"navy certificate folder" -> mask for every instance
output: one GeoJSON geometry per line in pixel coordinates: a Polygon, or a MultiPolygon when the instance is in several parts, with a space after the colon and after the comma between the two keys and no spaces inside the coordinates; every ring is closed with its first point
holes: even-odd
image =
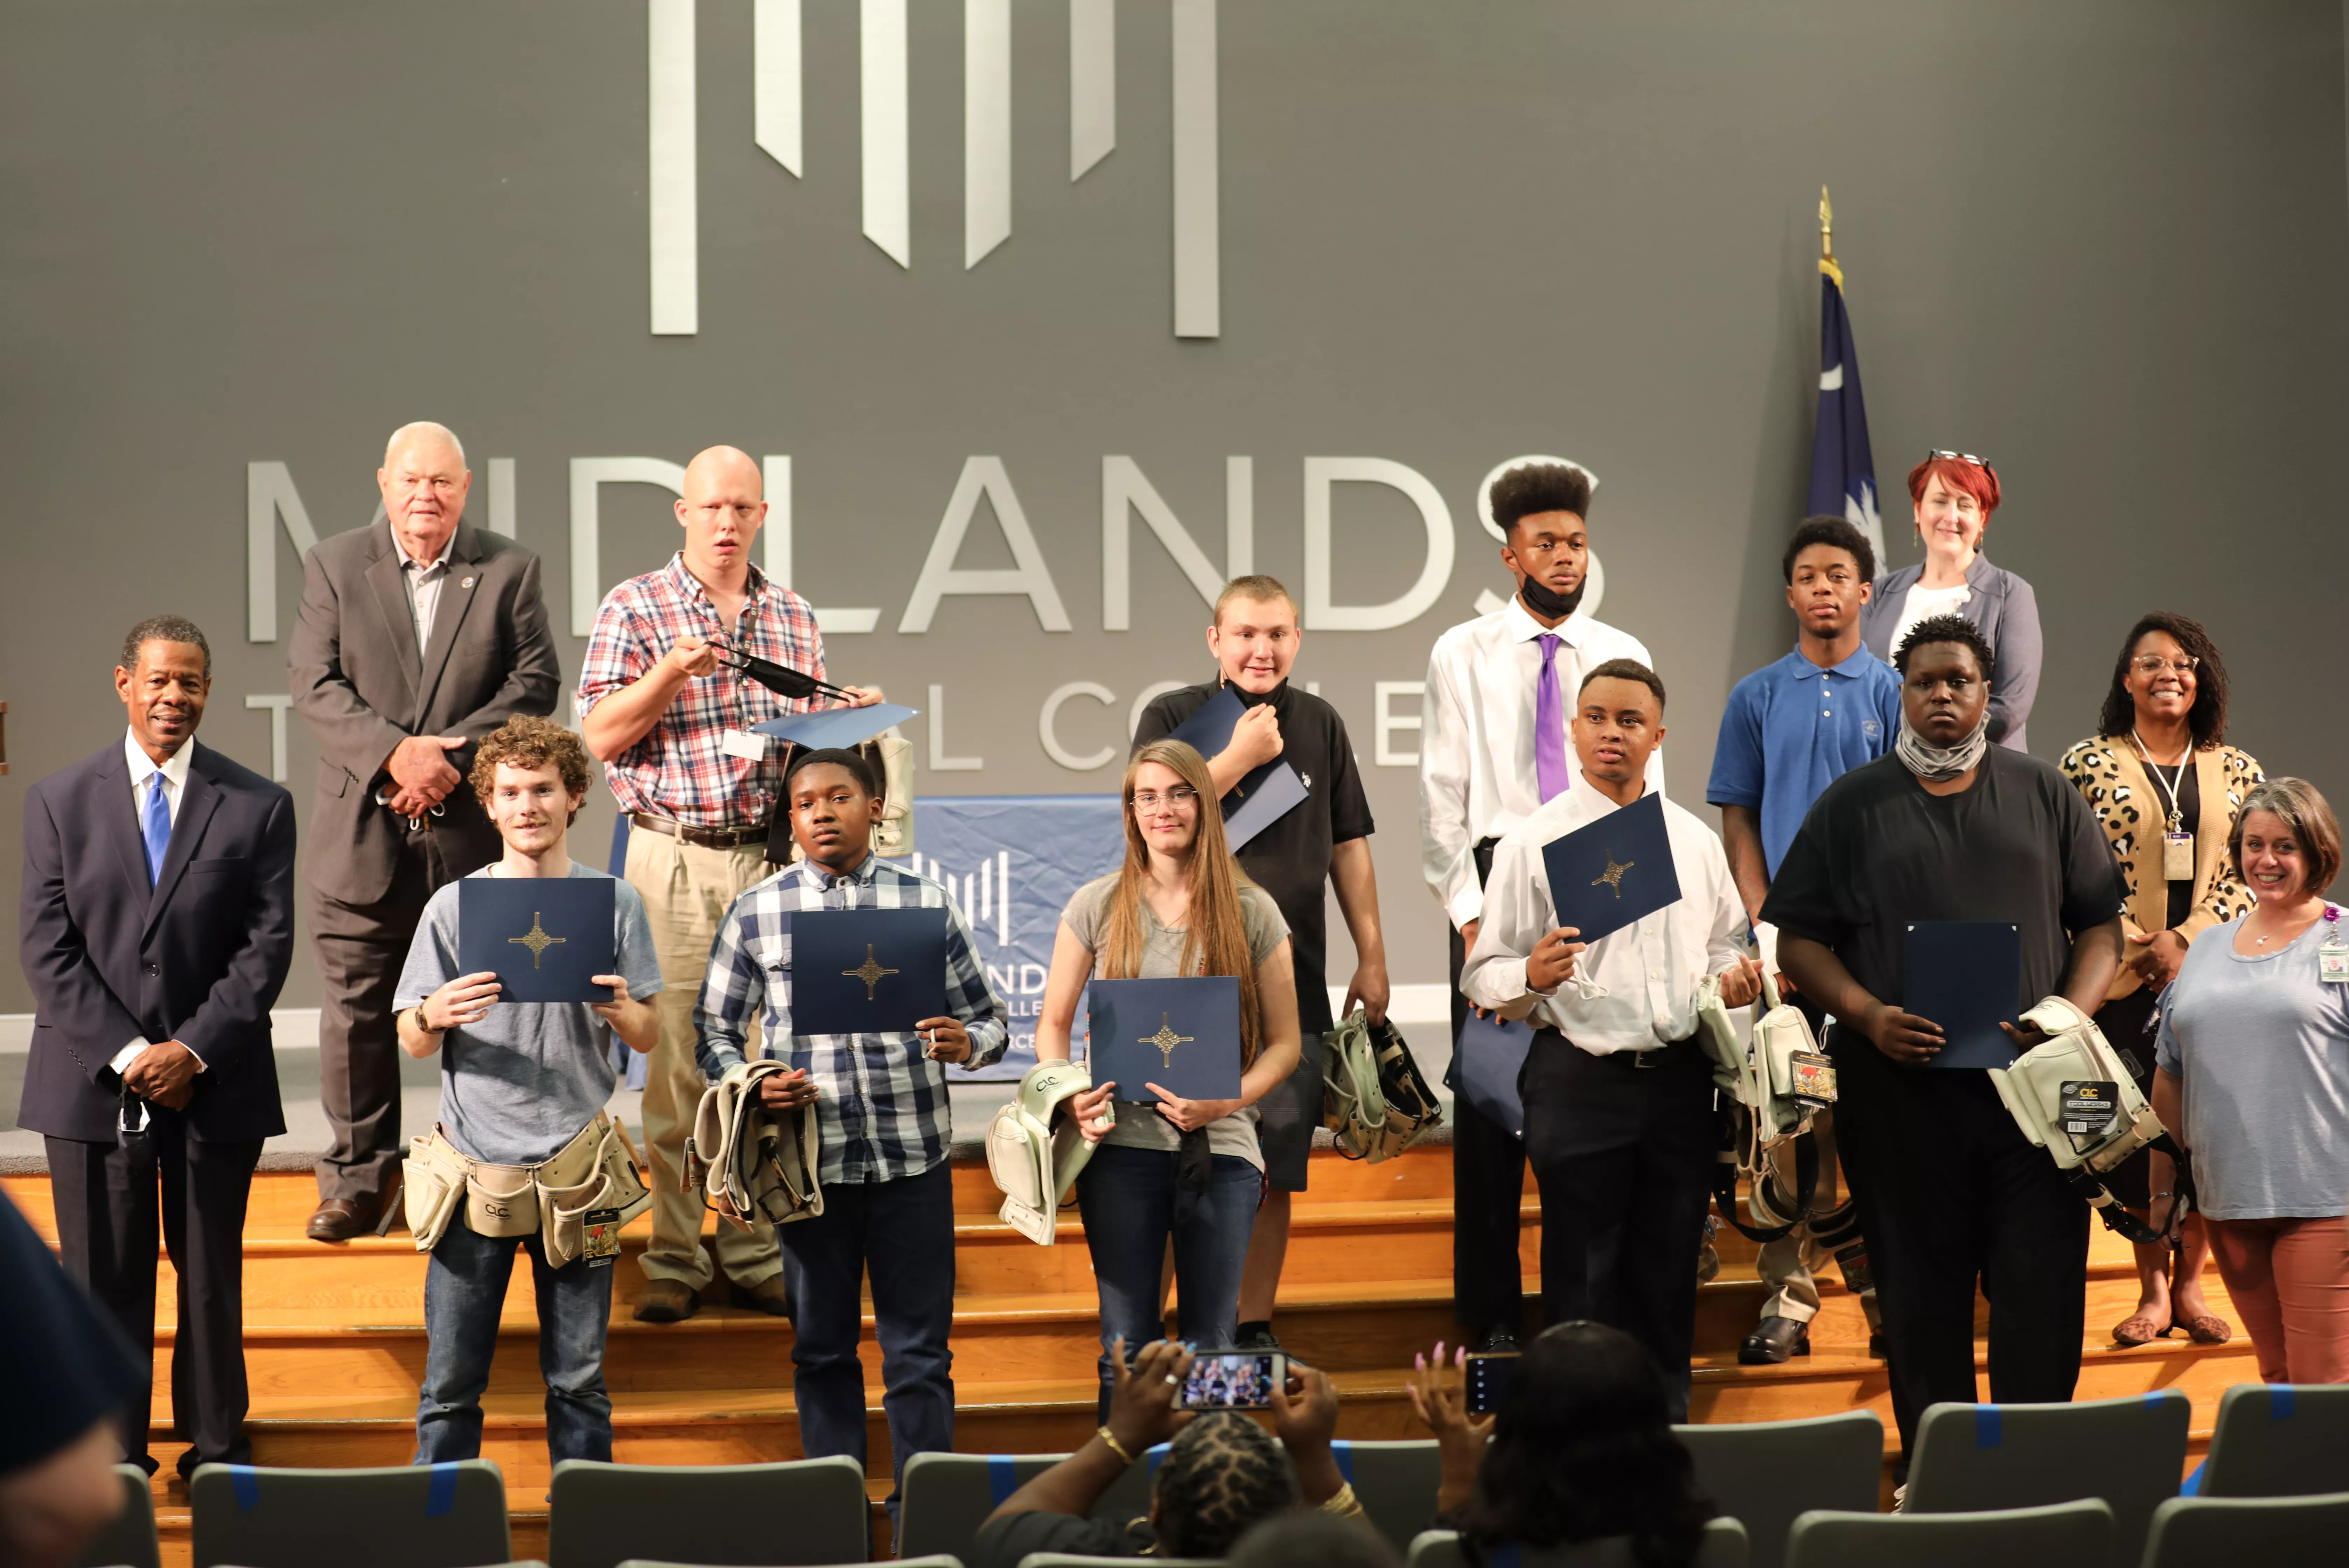
{"type": "Polygon", "coordinates": [[[469,876],[459,882],[459,961],[460,973],[496,972],[501,986],[499,1001],[521,1003],[578,1003],[613,1000],[611,989],[592,984],[592,976],[616,973],[616,880],[602,876],[513,879],[469,876]]]}
{"type": "Polygon", "coordinates": [[[1167,979],[1092,980],[1086,990],[1090,1022],[1089,1068],[1093,1083],[1115,1080],[1118,1100],[1159,1103],[1145,1085],[1154,1084],[1185,1099],[1235,1099],[1241,1094],[1242,1047],[1238,979],[1233,975],[1167,979]]]}
{"type": "Polygon", "coordinates": [[[1526,1119],[1519,1082],[1536,1030],[1529,1020],[1510,1021],[1497,1016],[1481,1017],[1472,1009],[1466,1016],[1456,1047],[1458,1090],[1477,1110],[1521,1140],[1526,1119]]]}
{"type": "Polygon", "coordinates": [[[2019,925],[2006,922],[1915,922],[1906,925],[1904,995],[1900,1010],[1929,1019],[1941,1028],[1946,1044],[1929,1065],[1938,1068],[1979,1068],[2009,1067],[2016,1054],[2013,1041],[1999,1027],[2002,1023],[2016,1023],[2020,1015],[2021,967],[2019,925]]]}
{"type": "Polygon", "coordinates": [[[801,910],[791,911],[792,1031],[795,1036],[909,1033],[924,1019],[946,1016],[946,911],[942,908],[801,910]]]}
{"type": "Polygon", "coordinates": [[[787,716],[753,726],[754,732],[779,738],[807,749],[849,748],[918,714],[919,710],[895,704],[881,703],[861,707],[833,707],[787,716]]]}
{"type": "MultiPolygon", "coordinates": [[[[1235,852],[1276,820],[1309,798],[1307,788],[1286,759],[1277,758],[1247,773],[1222,799],[1227,848],[1235,852]]],[[[1233,688],[1227,685],[1196,712],[1171,731],[1166,738],[1185,741],[1210,760],[1227,748],[1247,706],[1233,688]]]]}
{"type": "Polygon", "coordinates": [[[1558,925],[1578,930],[1578,940],[1588,945],[1678,901],[1682,896],[1665,824],[1661,796],[1652,790],[1634,803],[1545,845],[1542,852],[1558,925]]]}

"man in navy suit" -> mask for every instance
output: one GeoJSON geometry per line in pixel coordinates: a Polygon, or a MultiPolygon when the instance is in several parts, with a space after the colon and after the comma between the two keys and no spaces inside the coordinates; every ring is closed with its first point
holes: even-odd
{"type": "MultiPolygon", "coordinates": [[[[118,1320],[151,1365],[154,1336],[159,1182],[161,1239],[178,1274],[178,1324],[171,1370],[174,1434],[192,1445],[180,1460],[182,1474],[202,1461],[250,1462],[241,1296],[242,1233],[250,1184],[265,1137],[285,1130],[271,1043],[270,1008],[285,980],[292,952],[295,828],[289,792],[193,740],[211,686],[208,643],[195,624],[173,615],[142,621],[127,637],[114,682],[129,717],[125,739],[36,784],[26,798],[20,958],[38,1004],[18,1124],[45,1134],[63,1264],[118,1320]]],[[[147,1449],[152,1375],[117,1416],[125,1457],[154,1471],[147,1449]]]]}

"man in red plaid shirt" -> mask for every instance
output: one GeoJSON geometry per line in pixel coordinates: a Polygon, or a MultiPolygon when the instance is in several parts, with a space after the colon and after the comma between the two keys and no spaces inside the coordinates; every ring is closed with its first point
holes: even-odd
{"type": "MultiPolygon", "coordinates": [[[[605,763],[617,806],[630,820],[625,878],[644,897],[666,989],[659,995],[660,1036],[647,1060],[643,1117],[654,1176],[654,1237],[642,1261],[647,1284],[636,1318],[668,1323],[692,1316],[715,1272],[699,1242],[703,1203],[680,1187],[684,1148],[705,1082],[697,1064],[693,1012],[718,927],[737,894],[765,878],[769,823],[782,791],[785,744],[752,731],[754,726],[816,705],[778,696],[719,659],[720,649],[756,656],[824,678],[822,638],[808,603],[751,564],[752,548],[767,511],[760,467],[742,450],[715,446],[688,465],[676,512],[686,533],[683,550],[660,570],[624,582],[605,597],[591,634],[576,698],[589,749],[605,763]]],[[[787,1307],[781,1265],[772,1230],[719,1226],[715,1249],[739,1301],[780,1316],[787,1307]]],[[[880,700],[881,691],[850,687],[861,706],[880,700]]]]}

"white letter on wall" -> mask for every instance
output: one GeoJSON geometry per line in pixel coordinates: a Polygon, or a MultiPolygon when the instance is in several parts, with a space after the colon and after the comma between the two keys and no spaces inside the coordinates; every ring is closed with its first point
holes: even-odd
{"type": "Polygon", "coordinates": [[[1038,729],[1040,742],[1050,758],[1063,768],[1077,771],[1088,771],[1104,766],[1118,756],[1115,747],[1104,747],[1100,751],[1081,756],[1068,751],[1056,738],[1055,722],[1061,707],[1072,696],[1087,696],[1106,705],[1116,702],[1114,692],[1097,683],[1082,680],[1058,686],[1047,697],[1040,712],[1038,729]]]}
{"type": "Polygon", "coordinates": [[[1309,458],[1305,459],[1305,624],[1308,629],[1365,631],[1390,629],[1406,624],[1433,605],[1446,585],[1454,562],[1454,538],[1448,509],[1435,487],[1421,474],[1401,463],[1376,458],[1309,458]],[[1331,491],[1336,482],[1373,482],[1388,485],[1410,498],[1421,513],[1426,534],[1426,555],[1417,582],[1400,597],[1379,605],[1339,606],[1331,603],[1331,491]]]}
{"type": "Polygon", "coordinates": [[[698,193],[696,0],[648,0],[648,178],[650,247],[650,331],[655,335],[695,335],[698,331],[698,193]]]}
{"type": "Polygon", "coordinates": [[[1130,511],[1138,511],[1205,602],[1212,606],[1224,581],[1252,572],[1252,459],[1244,456],[1226,459],[1226,569],[1222,578],[1137,465],[1129,456],[1105,456],[1102,460],[1102,511],[1103,624],[1106,631],[1130,630],[1130,511]]]}
{"type": "Polygon", "coordinates": [[[276,641],[276,569],[274,522],[282,517],[288,540],[303,558],[318,540],[285,462],[248,462],[247,485],[248,573],[248,642],[262,643],[276,641]]]}
{"type": "Polygon", "coordinates": [[[933,683],[928,688],[928,765],[932,771],[979,770],[984,767],[984,759],[978,757],[957,758],[947,755],[945,686],[933,683]]]}
{"type": "Polygon", "coordinates": [[[292,699],[289,694],[246,694],[243,707],[248,710],[266,710],[270,711],[271,753],[271,779],[279,782],[286,782],[288,771],[287,738],[287,714],[292,699]]]}
{"type": "Polygon", "coordinates": [[[1044,560],[999,458],[975,455],[968,459],[897,630],[902,634],[926,632],[943,595],[1027,594],[1043,630],[1066,633],[1072,629],[1044,560]],[[996,520],[1016,563],[1012,569],[957,569],[954,564],[982,496],[990,502],[996,520]]]}
{"type": "MultiPolygon", "coordinates": [[[[762,567],[767,576],[778,586],[793,587],[793,523],[792,457],[769,453],[762,461],[763,493],[770,508],[763,526],[762,567]]],[[[869,634],[875,629],[881,611],[877,608],[823,608],[811,606],[821,634],[869,634]]]]}
{"type": "Polygon", "coordinates": [[[656,485],[680,495],[685,470],[681,465],[648,457],[593,457],[570,459],[570,527],[572,555],[572,635],[589,636],[603,593],[599,561],[599,487],[605,483],[631,482],[656,485]]]}
{"type": "Polygon", "coordinates": [[[509,540],[516,537],[516,500],[515,459],[492,457],[489,459],[488,479],[489,529],[509,540]]]}
{"type": "Polygon", "coordinates": [[[1421,731],[1423,727],[1423,715],[1395,715],[1392,710],[1392,700],[1398,696],[1424,698],[1425,681],[1374,682],[1374,762],[1385,767],[1416,767],[1420,760],[1418,750],[1405,752],[1394,749],[1390,741],[1393,733],[1402,730],[1421,731]]]}

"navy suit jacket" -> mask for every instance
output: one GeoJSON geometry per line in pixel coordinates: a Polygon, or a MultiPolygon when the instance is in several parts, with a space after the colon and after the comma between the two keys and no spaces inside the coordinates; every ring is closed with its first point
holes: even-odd
{"type": "Polygon", "coordinates": [[[18,1125],[55,1137],[112,1143],[122,1087],[109,1062],[134,1037],[179,1040],[204,1062],[184,1116],[194,1137],[213,1141],[255,1140],[285,1131],[272,1047],[270,1009],[285,983],[292,957],[295,827],[289,791],[191,739],[194,753],[160,875],[151,887],[121,739],[101,752],[39,781],[26,794],[20,927],[22,965],[37,1003],[18,1125]]]}

